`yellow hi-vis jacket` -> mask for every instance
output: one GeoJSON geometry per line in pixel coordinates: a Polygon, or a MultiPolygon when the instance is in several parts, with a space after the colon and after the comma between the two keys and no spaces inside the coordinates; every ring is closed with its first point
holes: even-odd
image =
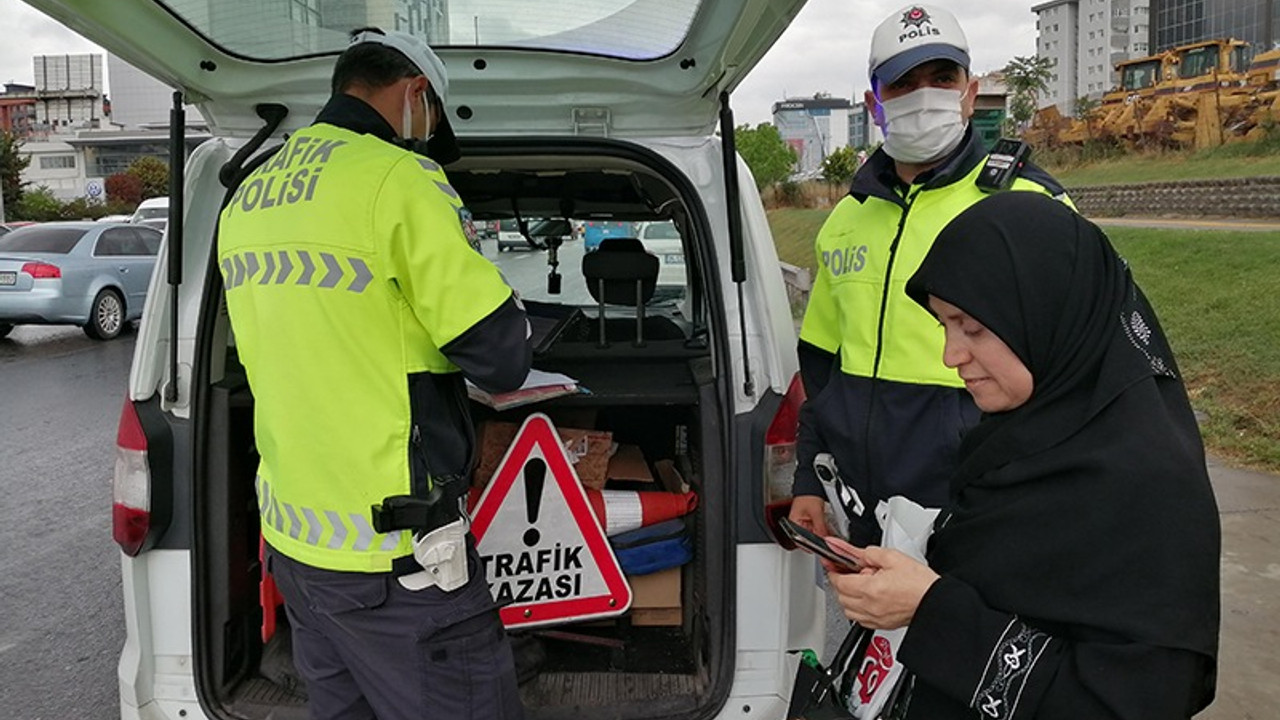
{"type": "MultiPolygon", "coordinates": [[[[983,165],[978,164],[966,175],[943,188],[931,189],[915,184],[905,191],[902,205],[880,198],[845,197],[835,208],[819,232],[815,246],[818,270],[803,322],[800,339],[833,354],[839,351],[841,372],[852,375],[904,383],[964,387],[956,372],[942,363],[944,337],[935,318],[904,294],[905,284],[919,266],[945,224],[986,195],[975,183],[983,165]]],[[[1015,180],[1010,190],[1047,192],[1044,186],[1020,177],[1015,180]]]]}
{"type": "MultiPolygon", "coordinates": [[[[801,374],[808,397],[801,410],[793,494],[825,496],[813,465],[819,454],[830,454],[844,481],[857,492],[867,512],[850,520],[851,539],[857,544],[878,542],[879,530],[873,511],[879,501],[901,494],[925,506],[940,506],[947,501],[947,486],[962,433],[977,420],[978,412],[956,371],[943,365],[944,334],[935,318],[905,295],[904,288],[945,224],[986,195],[975,183],[988,152],[971,128],[963,144],[946,163],[921,176],[909,187],[902,187],[892,160],[879,149],[856,174],[850,192],[829,215],[815,243],[818,268],[799,338],[801,374]]],[[[1029,164],[1009,189],[1064,195],[1054,179],[1029,164]]]]}
{"type": "Polygon", "coordinates": [[[393,559],[412,552],[408,531],[379,534],[371,528],[370,507],[389,496],[411,494],[410,445],[414,440],[408,374],[458,371],[440,350],[508,300],[512,294],[494,266],[471,247],[460,223],[461,202],[439,165],[373,136],[322,123],[297,131],[277,154],[258,168],[237,188],[219,223],[218,256],[235,343],[255,398],[255,433],[261,460],[256,481],[264,537],[277,551],[308,565],[331,570],[373,572],[390,571],[393,559]]]}

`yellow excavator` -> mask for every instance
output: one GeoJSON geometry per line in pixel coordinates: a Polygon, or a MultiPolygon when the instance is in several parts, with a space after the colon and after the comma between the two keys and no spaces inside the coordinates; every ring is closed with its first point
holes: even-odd
{"type": "Polygon", "coordinates": [[[1054,105],[1039,111],[1024,135],[1031,144],[1043,146],[1081,144],[1094,140],[1110,140],[1134,147],[1154,146],[1203,148],[1261,136],[1271,124],[1280,121],[1280,48],[1259,54],[1249,61],[1249,44],[1236,39],[1219,39],[1183,45],[1157,54],[1118,63],[1119,85],[1104,95],[1098,105],[1078,118],[1064,117],[1054,105]]]}

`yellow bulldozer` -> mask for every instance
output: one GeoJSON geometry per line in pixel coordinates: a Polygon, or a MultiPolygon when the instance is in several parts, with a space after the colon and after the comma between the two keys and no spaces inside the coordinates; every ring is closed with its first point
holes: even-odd
{"type": "Polygon", "coordinates": [[[1221,39],[1183,45],[1157,54],[1118,63],[1119,85],[1104,95],[1099,103],[1076,118],[1063,116],[1054,105],[1038,111],[1023,137],[1037,146],[1078,145],[1094,140],[1107,140],[1133,147],[1163,146],[1200,149],[1261,136],[1272,123],[1280,122],[1280,48],[1262,53],[1249,60],[1249,44],[1235,39],[1221,39]]]}

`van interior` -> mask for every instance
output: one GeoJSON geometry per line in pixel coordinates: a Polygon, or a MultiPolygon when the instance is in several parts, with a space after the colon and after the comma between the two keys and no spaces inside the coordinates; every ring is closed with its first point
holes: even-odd
{"type": "MultiPolygon", "coordinates": [[[[512,631],[522,692],[530,718],[622,719],[692,717],[718,706],[728,692],[733,668],[732,542],[728,526],[733,500],[729,443],[732,392],[727,381],[723,295],[719,292],[706,209],[687,179],[659,156],[628,145],[595,140],[550,147],[512,143],[469,148],[464,159],[447,169],[451,181],[478,222],[513,218],[547,233],[528,234],[535,251],[498,254],[494,239],[480,239],[480,247],[534,310],[534,321],[548,323],[538,339],[534,368],[572,376],[586,391],[500,411],[473,399],[471,410],[479,435],[490,422],[520,423],[530,412],[545,412],[558,427],[608,432],[613,446],[638,448],[654,478],[675,476],[699,496],[697,508],[683,518],[692,536],[693,560],[669,572],[658,614],[637,606],[617,618],[512,631]],[[574,229],[592,220],[674,223],[683,246],[684,281],[658,286],[652,255],[635,239],[610,240],[587,254],[574,229]]],[[[207,379],[203,403],[197,396],[196,422],[207,424],[207,447],[197,455],[193,504],[203,508],[193,544],[197,674],[206,706],[228,717],[253,719],[305,717],[305,690],[292,669],[285,612],[262,601],[258,514],[254,490],[253,397],[237,358],[217,272],[211,272],[202,316],[198,378],[207,379]],[[276,630],[264,643],[264,620],[276,630]]],[[[607,487],[648,489],[634,480],[607,487]]]]}

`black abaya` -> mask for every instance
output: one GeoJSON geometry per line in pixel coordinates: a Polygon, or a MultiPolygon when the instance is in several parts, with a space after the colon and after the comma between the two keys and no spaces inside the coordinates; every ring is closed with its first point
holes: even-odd
{"type": "Polygon", "coordinates": [[[948,224],[906,289],[926,309],[929,294],[958,306],[1002,339],[1032,373],[1035,388],[1025,405],[986,417],[963,441],[950,506],[940,518],[928,552],[929,565],[942,576],[923,598],[900,650],[900,659],[915,675],[908,718],[1187,718],[1213,700],[1218,638],[1220,529],[1198,429],[1166,340],[1152,310],[1102,232],[1063,204],[1044,195],[1010,191],[979,202],[948,224]]]}

